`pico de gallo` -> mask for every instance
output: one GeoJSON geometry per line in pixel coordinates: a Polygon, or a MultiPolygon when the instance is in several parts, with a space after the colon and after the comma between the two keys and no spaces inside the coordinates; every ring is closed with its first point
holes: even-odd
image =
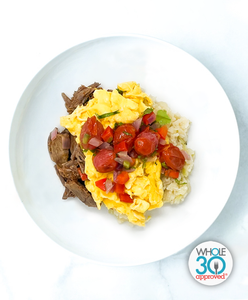
{"type": "MultiPolygon", "coordinates": [[[[109,127],[104,128],[100,121],[102,118],[106,118],[120,112],[107,113],[103,115],[97,115],[87,119],[82,127],[80,137],[80,145],[83,151],[93,151],[93,156],[92,158],[94,167],[98,172],[103,173],[113,172],[113,182],[106,178],[96,181],[95,185],[102,190],[107,192],[116,192],[119,196],[122,202],[132,203],[133,201],[129,195],[125,193],[125,184],[129,179],[129,173],[134,170],[135,163],[137,158],[144,162],[152,158],[160,160],[162,166],[161,173],[172,178],[177,179],[185,164],[185,154],[177,147],[170,143],[166,140],[168,129],[167,125],[171,122],[170,118],[165,110],[159,110],[156,114],[151,107],[144,111],[143,116],[135,121],[131,124],[116,123],[114,128],[109,127]]],[[[87,175],[80,174],[81,178],[87,180],[87,175]]]]}

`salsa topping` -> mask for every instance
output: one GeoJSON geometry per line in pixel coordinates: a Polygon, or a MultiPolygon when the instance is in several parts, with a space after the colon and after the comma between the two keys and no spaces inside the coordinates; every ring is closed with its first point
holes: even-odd
{"type": "MultiPolygon", "coordinates": [[[[167,125],[172,121],[165,110],[158,110],[157,114],[154,113],[153,108],[148,108],[143,112],[143,116],[135,121],[131,124],[116,123],[113,129],[109,125],[104,129],[99,119],[105,118],[120,112],[118,111],[97,115],[87,119],[82,127],[80,137],[80,147],[86,151],[91,150],[94,154],[92,158],[94,167],[98,172],[103,173],[114,172],[113,181],[106,178],[96,181],[95,185],[104,191],[108,192],[115,191],[120,195],[120,201],[131,203],[133,201],[128,194],[125,194],[125,184],[129,179],[129,173],[135,170],[136,159],[140,159],[145,169],[146,162],[158,159],[162,165],[161,173],[172,178],[177,179],[181,171],[185,164],[185,153],[168,141],[167,137],[168,129],[167,125]]],[[[87,177],[80,174],[82,180],[87,180],[87,177]]]]}
{"type": "Polygon", "coordinates": [[[99,122],[95,116],[92,117],[87,119],[87,120],[82,127],[80,135],[80,143],[82,148],[88,150],[92,150],[96,148],[97,147],[90,144],[89,143],[90,139],[94,138],[94,137],[100,140],[101,140],[101,135],[104,131],[103,125],[99,122]]]}

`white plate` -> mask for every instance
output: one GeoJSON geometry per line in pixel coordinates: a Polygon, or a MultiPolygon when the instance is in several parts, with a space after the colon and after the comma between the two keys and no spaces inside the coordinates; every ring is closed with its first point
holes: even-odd
{"type": "Polygon", "coordinates": [[[227,96],[218,82],[204,66],[187,53],[165,42],[151,38],[136,36],[113,36],[89,41],[74,47],[59,55],[45,66],[32,80],[21,97],[14,116],[10,136],[10,161],[15,184],[21,200],[29,213],[41,229],[57,243],[75,253],[91,260],[114,265],[136,265],[155,261],[166,257],[180,250],[195,240],[214,222],[226,203],[233,187],[237,173],[239,158],[239,136],[235,116],[227,96]],[[196,151],[195,166],[191,176],[192,190],[183,204],[176,206],[167,205],[152,212],[152,218],[145,228],[132,227],[127,223],[120,225],[115,218],[104,209],[100,211],[86,206],[77,199],[62,200],[63,188],[55,172],[47,150],[47,138],[50,131],[59,124],[60,116],[67,114],[60,92],[70,95],[82,84],[88,85],[96,81],[100,82],[104,88],[115,88],[118,83],[132,80],[138,82],[148,95],[156,97],[157,101],[166,101],[175,113],[177,112],[193,121],[190,129],[188,146],[196,151]]]}

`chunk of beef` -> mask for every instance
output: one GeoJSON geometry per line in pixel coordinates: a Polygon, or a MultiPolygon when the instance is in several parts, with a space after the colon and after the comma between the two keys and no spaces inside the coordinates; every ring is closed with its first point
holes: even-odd
{"type": "Polygon", "coordinates": [[[75,197],[75,196],[69,189],[65,187],[65,182],[66,182],[65,180],[60,173],[57,165],[54,166],[57,174],[62,184],[65,188],[64,195],[63,193],[62,199],[66,199],[70,197],[75,197]]]}
{"type": "Polygon", "coordinates": [[[80,168],[82,173],[85,173],[85,156],[79,144],[76,143],[76,141],[75,137],[71,136],[71,145],[70,152],[71,150],[71,155],[70,159],[72,160],[76,160],[80,168]]]}
{"type": "Polygon", "coordinates": [[[54,162],[59,166],[68,161],[69,157],[69,149],[63,149],[65,148],[64,145],[65,140],[70,139],[70,136],[68,132],[66,131],[59,133],[58,131],[56,138],[52,140],[51,138],[51,134],[49,135],[48,140],[48,148],[51,159],[54,162]]]}
{"type": "Polygon", "coordinates": [[[77,161],[82,162],[84,163],[85,161],[85,156],[80,146],[81,145],[77,145],[74,149],[73,153],[72,153],[71,157],[72,161],[73,159],[77,159],[77,161]]]}
{"type": "Polygon", "coordinates": [[[77,169],[80,167],[81,171],[84,172],[84,163],[76,160],[70,160],[66,162],[61,166],[55,165],[55,169],[58,176],[65,189],[64,193],[62,197],[64,199],[66,199],[70,197],[77,197],[84,203],[88,206],[92,207],[96,207],[96,204],[90,193],[86,188],[84,184],[81,180],[79,173],[77,169]]]}
{"type": "Polygon", "coordinates": [[[62,96],[65,102],[65,105],[68,113],[70,114],[76,109],[78,105],[86,105],[86,104],[93,96],[94,91],[100,86],[100,84],[96,82],[87,87],[83,85],[80,86],[77,91],[75,91],[72,98],[71,99],[64,93],[62,93],[62,96]]]}
{"type": "Polygon", "coordinates": [[[77,161],[75,161],[69,160],[69,161],[65,163],[61,166],[58,166],[57,169],[59,173],[63,178],[66,181],[76,180],[76,181],[80,179],[80,176],[78,170],[77,171],[78,165],[77,161]]]}
{"type": "Polygon", "coordinates": [[[77,144],[75,137],[71,136],[71,149],[70,147],[71,155],[71,160],[77,159],[77,161],[81,162],[85,162],[85,156],[79,144],[77,144]]]}
{"type": "Polygon", "coordinates": [[[65,200],[71,197],[75,197],[75,196],[72,191],[71,191],[66,187],[65,186],[65,190],[63,195],[62,198],[63,199],[65,200]]]}
{"type": "MultiPolygon", "coordinates": [[[[81,148],[77,143],[75,137],[71,135],[69,131],[65,128],[61,133],[57,132],[57,136],[53,134],[53,140],[51,137],[51,132],[48,139],[48,148],[51,160],[55,162],[55,170],[62,184],[65,188],[62,198],[66,199],[70,197],[78,197],[82,202],[91,207],[96,207],[96,204],[90,192],[86,188],[83,181],[81,179],[78,169],[80,168],[81,172],[85,174],[85,156],[81,148]]],[[[62,93],[63,100],[64,98],[66,108],[69,114],[73,112],[78,105],[85,105],[89,99],[93,98],[93,94],[96,89],[100,89],[100,84],[95,82],[87,87],[83,85],[76,91],[74,93],[72,99],[62,93]]]]}
{"type": "Polygon", "coordinates": [[[92,197],[90,192],[88,191],[84,185],[78,182],[74,181],[69,181],[65,183],[65,187],[70,191],[77,197],[85,204],[90,207],[96,207],[96,204],[92,197]]]}
{"type": "Polygon", "coordinates": [[[75,158],[72,158],[72,156],[74,152],[75,149],[78,145],[76,141],[76,137],[70,134],[71,143],[70,146],[71,159],[73,160],[75,158]]]}

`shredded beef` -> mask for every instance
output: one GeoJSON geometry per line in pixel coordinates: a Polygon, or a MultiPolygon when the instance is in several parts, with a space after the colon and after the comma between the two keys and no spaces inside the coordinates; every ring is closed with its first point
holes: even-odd
{"type": "Polygon", "coordinates": [[[85,204],[90,207],[96,207],[96,204],[92,197],[91,193],[85,188],[85,186],[76,181],[70,181],[65,183],[65,187],[70,191],[77,197],[85,204]]]}
{"type": "Polygon", "coordinates": [[[87,87],[83,85],[80,86],[77,91],[75,91],[72,98],[71,99],[64,93],[62,93],[62,96],[65,102],[65,105],[68,113],[70,114],[76,109],[78,105],[85,105],[93,96],[94,91],[100,86],[100,84],[96,82],[87,87]]]}
{"type": "MultiPolygon", "coordinates": [[[[60,133],[58,132],[55,139],[51,141],[51,134],[49,135],[48,142],[48,148],[51,159],[55,164],[55,170],[61,182],[65,189],[62,199],[66,199],[72,197],[77,197],[85,204],[90,207],[96,207],[96,204],[90,192],[86,188],[84,183],[81,179],[79,172],[85,173],[85,156],[79,144],[77,144],[76,139],[66,128],[60,133]],[[63,149],[63,139],[65,143],[65,139],[67,139],[66,148],[70,149],[63,149]]],[[[101,89],[100,84],[96,82],[87,87],[82,84],[74,93],[71,99],[64,93],[61,94],[64,100],[67,111],[70,114],[76,109],[78,105],[86,105],[89,100],[93,98],[93,94],[96,89],[101,89]]]]}

